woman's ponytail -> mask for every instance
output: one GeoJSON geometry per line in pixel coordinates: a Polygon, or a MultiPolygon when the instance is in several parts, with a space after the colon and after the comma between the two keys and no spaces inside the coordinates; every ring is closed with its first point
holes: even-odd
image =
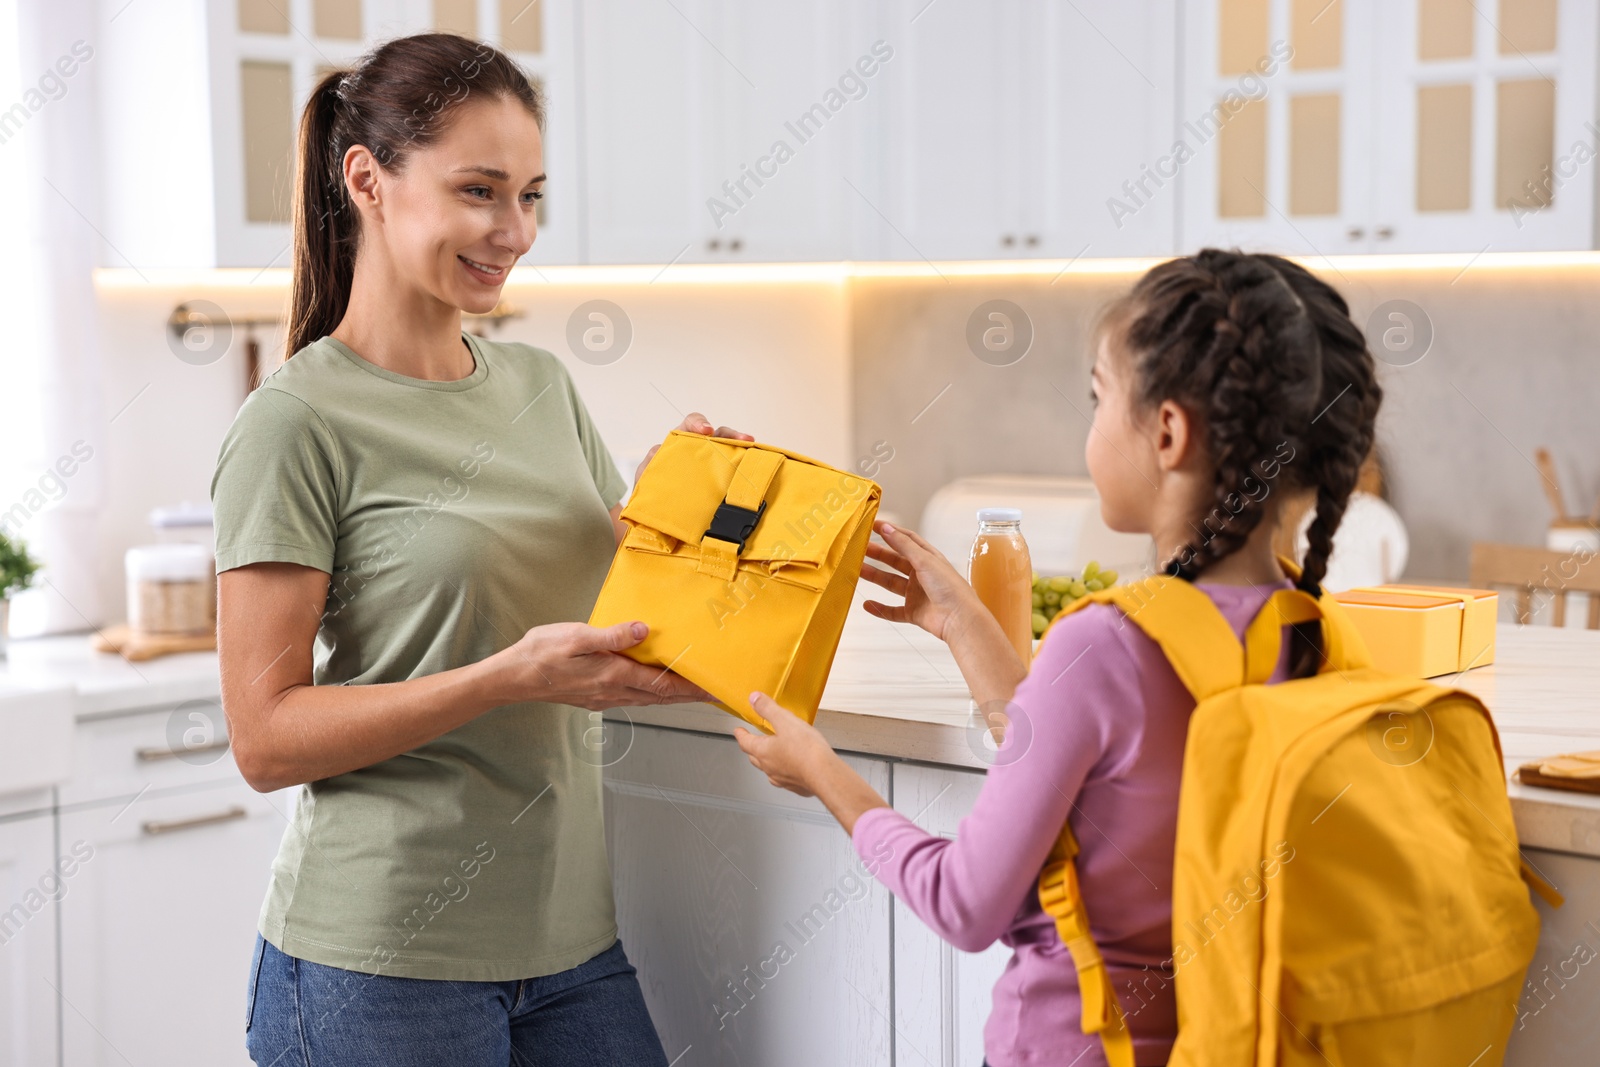
{"type": "Polygon", "coordinates": [[[487,44],[452,34],[428,33],[390,40],[362,57],[351,70],[327,72],[316,85],[302,113],[298,135],[298,162],[293,198],[293,276],[288,317],[287,357],[334,331],[349,305],[360,238],[360,218],[349,198],[343,176],[343,159],[353,145],[364,145],[386,172],[402,172],[412,149],[427,146],[438,138],[460,106],[471,99],[515,98],[543,127],[544,99],[524,71],[508,56],[487,44]]]}
{"type": "Polygon", "coordinates": [[[298,140],[298,166],[293,198],[293,273],[286,352],[289,356],[333,331],[341,320],[349,303],[359,222],[349,207],[342,176],[342,156],[335,139],[340,87],[347,74],[334,70],[319,80],[301,116],[298,140]]]}

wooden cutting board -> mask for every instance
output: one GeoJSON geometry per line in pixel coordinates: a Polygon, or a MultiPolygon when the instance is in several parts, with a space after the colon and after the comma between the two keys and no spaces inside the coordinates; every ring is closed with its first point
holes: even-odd
{"type": "Polygon", "coordinates": [[[1585,793],[1600,794],[1600,778],[1569,778],[1548,776],[1540,773],[1540,762],[1535,762],[1522,765],[1518,768],[1518,779],[1527,785],[1585,793]]]}
{"type": "Polygon", "coordinates": [[[96,633],[90,641],[96,651],[121,654],[126,661],[140,662],[175,653],[199,651],[216,651],[217,645],[215,633],[191,636],[145,634],[134,631],[125,624],[116,624],[96,633]]]}

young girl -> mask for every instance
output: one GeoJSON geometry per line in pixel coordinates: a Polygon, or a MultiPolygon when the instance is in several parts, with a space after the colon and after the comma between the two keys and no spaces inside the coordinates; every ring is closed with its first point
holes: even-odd
{"type": "MultiPolygon", "coordinates": [[[[1053,626],[1025,671],[996,623],[949,561],[917,534],[879,522],[887,547],[872,544],[862,577],[904,598],[899,606],[867,601],[867,611],[889,621],[915,623],[948,643],[977,705],[1027,722],[1031,731],[1011,730],[955,840],[929,835],[891,807],[836,756],[820,733],[757,692],[751,703],[776,729],[772,737],[736,730],[741,748],[775,785],[822,799],[884,884],[942,937],[963,951],[981,951],[998,938],[1015,951],[995,990],[984,1037],[987,1065],[1104,1064],[1099,1038],[1082,1034],[1076,974],[1070,955],[1037,898],[1036,879],[1065,821],[1082,845],[1076,864],[1094,935],[1125,1013],[1139,1065],[1164,1064],[1177,1032],[1170,973],[1172,865],[1182,757],[1192,700],[1156,646],[1109,605],[1090,605],[1053,626]]],[[[1240,636],[1274,590],[1292,587],[1271,551],[1272,535],[1284,491],[1314,492],[1316,512],[1299,586],[1316,593],[1345,504],[1372,443],[1380,394],[1370,354],[1340,295],[1302,268],[1280,257],[1210,250],[1155,267],[1103,317],[1091,379],[1096,411],[1085,454],[1106,522],[1115,530],[1150,533],[1166,573],[1192,581],[1210,597],[1240,636]]],[[[1271,681],[1314,674],[1321,654],[1314,631],[1290,639],[1271,681]]]]}

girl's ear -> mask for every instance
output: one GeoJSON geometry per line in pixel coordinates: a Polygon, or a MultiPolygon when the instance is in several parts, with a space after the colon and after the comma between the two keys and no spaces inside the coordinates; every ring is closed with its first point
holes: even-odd
{"type": "Polygon", "coordinates": [[[1180,405],[1171,399],[1161,401],[1153,420],[1155,435],[1153,442],[1158,466],[1163,472],[1177,470],[1187,465],[1193,457],[1195,450],[1192,420],[1188,412],[1180,405]]]}

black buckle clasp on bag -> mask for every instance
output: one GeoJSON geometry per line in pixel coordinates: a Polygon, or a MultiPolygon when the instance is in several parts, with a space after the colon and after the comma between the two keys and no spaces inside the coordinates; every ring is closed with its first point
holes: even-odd
{"type": "Polygon", "coordinates": [[[737,545],[737,550],[741,552],[764,512],[768,502],[763,499],[758,509],[753,510],[728,503],[725,499],[717,508],[710,526],[703,536],[714,537],[737,545]]]}

